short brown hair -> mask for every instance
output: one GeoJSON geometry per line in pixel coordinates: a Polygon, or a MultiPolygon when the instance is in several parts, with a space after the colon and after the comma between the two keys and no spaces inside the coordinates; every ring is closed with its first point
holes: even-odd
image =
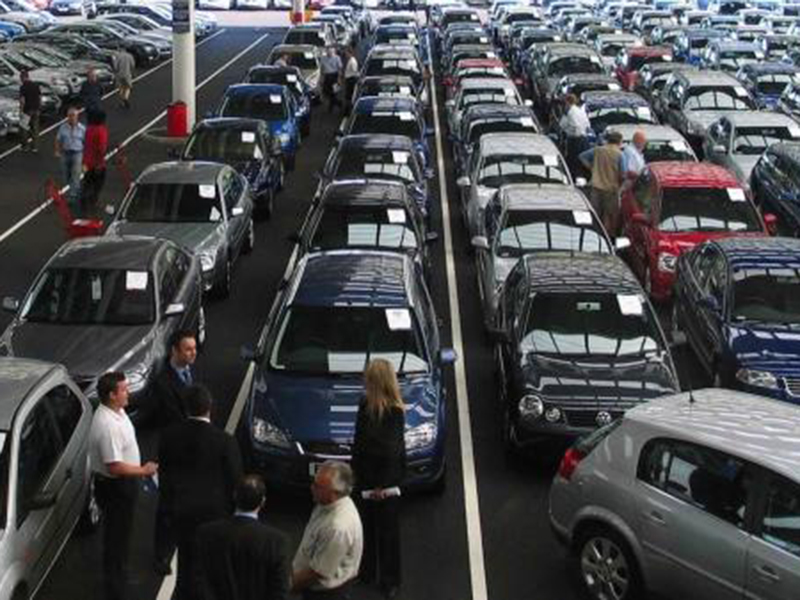
{"type": "Polygon", "coordinates": [[[114,371],[103,374],[99,379],[97,387],[98,396],[101,403],[106,404],[110,401],[110,397],[112,393],[116,392],[118,384],[126,380],[125,373],[114,371]]]}

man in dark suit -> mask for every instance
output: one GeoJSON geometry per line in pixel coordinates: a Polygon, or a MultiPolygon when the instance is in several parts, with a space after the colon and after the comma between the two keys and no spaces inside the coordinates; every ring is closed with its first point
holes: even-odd
{"type": "MultiPolygon", "coordinates": [[[[152,383],[150,402],[150,415],[161,429],[184,420],[187,415],[185,396],[187,389],[195,382],[194,365],[197,354],[197,345],[195,333],[190,330],[177,330],[169,339],[169,355],[152,383]]],[[[158,574],[164,576],[171,573],[170,561],[176,545],[174,528],[160,503],[156,515],[154,543],[155,553],[154,568],[158,574]]]]}
{"type": "Polygon", "coordinates": [[[235,439],[210,423],[212,401],[210,393],[203,386],[193,385],[188,388],[185,395],[188,417],[164,431],[159,444],[160,480],[160,502],[163,511],[174,526],[178,544],[178,569],[175,598],[179,600],[193,600],[192,579],[192,566],[195,532],[200,525],[231,514],[234,508],[234,491],[241,474],[241,459],[235,439]]]}
{"type": "Polygon", "coordinates": [[[240,482],[236,490],[236,512],[232,517],[205,524],[198,529],[196,537],[195,572],[195,588],[198,593],[197,600],[283,600],[287,597],[289,585],[289,563],[286,539],[282,533],[258,520],[258,514],[264,504],[265,488],[261,477],[247,474],[240,482]]]}

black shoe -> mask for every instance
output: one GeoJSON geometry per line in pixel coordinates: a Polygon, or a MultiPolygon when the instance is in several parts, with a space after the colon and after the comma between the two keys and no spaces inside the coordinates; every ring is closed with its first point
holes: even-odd
{"type": "Polygon", "coordinates": [[[155,572],[160,576],[165,577],[172,574],[172,570],[169,562],[165,560],[155,560],[153,566],[155,572]]]}

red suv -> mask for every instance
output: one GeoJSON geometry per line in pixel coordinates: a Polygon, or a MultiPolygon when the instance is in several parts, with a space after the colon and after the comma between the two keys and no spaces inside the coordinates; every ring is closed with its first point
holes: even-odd
{"type": "Polygon", "coordinates": [[[666,46],[636,46],[625,48],[618,57],[616,67],[616,75],[625,90],[633,91],[638,79],[639,72],[644,65],[652,63],[669,62],[673,61],[673,52],[671,48],[666,46]]]}
{"type": "Polygon", "coordinates": [[[659,162],[650,164],[622,195],[621,206],[623,232],[631,241],[629,262],[653,300],[664,301],[671,296],[677,259],[680,254],[707,240],[735,235],[742,236],[767,236],[765,223],[755,206],[734,175],[720,166],[707,163],[659,162]]]}

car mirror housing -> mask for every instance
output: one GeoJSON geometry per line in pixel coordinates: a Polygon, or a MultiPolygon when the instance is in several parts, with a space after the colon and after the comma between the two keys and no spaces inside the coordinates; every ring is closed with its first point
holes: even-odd
{"type": "Polygon", "coordinates": [[[452,348],[441,348],[439,354],[439,359],[441,364],[445,365],[454,363],[458,360],[458,356],[456,351],[452,348]]]}
{"type": "Polygon", "coordinates": [[[476,249],[487,250],[489,249],[489,244],[488,239],[484,236],[474,236],[471,241],[471,245],[476,249]]]}
{"type": "Polygon", "coordinates": [[[469,187],[470,185],[470,181],[469,177],[466,176],[462,176],[457,179],[456,183],[458,187],[469,187]]]}
{"type": "Polygon", "coordinates": [[[243,207],[239,206],[236,206],[231,209],[231,216],[235,217],[240,216],[242,216],[245,212],[243,207]]]}
{"type": "Polygon", "coordinates": [[[184,303],[170,303],[166,308],[164,312],[165,317],[177,316],[183,314],[186,309],[184,303]]]}
{"type": "Polygon", "coordinates": [[[2,299],[2,310],[6,312],[12,313],[16,313],[19,308],[19,301],[16,297],[7,296],[2,299]]]}

